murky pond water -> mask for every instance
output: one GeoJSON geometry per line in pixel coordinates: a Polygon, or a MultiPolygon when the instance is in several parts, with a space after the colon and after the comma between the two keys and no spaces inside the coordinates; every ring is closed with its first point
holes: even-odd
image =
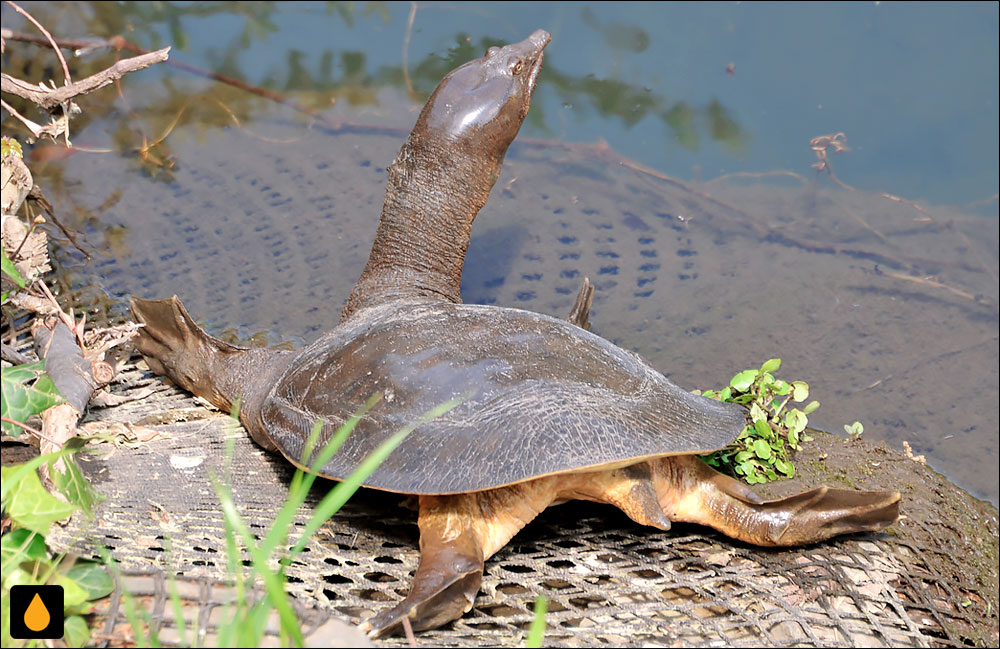
{"type": "MultiPolygon", "coordinates": [[[[718,4],[701,9],[668,7],[507,6],[418,10],[409,42],[407,69],[420,93],[460,60],[481,54],[489,39],[518,40],[539,25],[553,31],[538,99],[489,203],[475,224],[463,285],[464,299],[564,315],[584,275],[596,282],[593,331],[640,353],[681,385],[692,388],[724,384],[735,371],[781,356],[788,377],[808,380],[822,406],[812,421],[833,430],[860,418],[867,436],[903,443],[971,492],[997,502],[998,231],[997,226],[997,32],[995,4],[962,7],[946,14],[910,6],[764,9],[718,4]],[[845,131],[854,150],[830,157],[836,176],[856,192],[815,175],[810,138],[845,131]],[[730,172],[758,173],[777,169],[791,174],[709,180],[730,172]],[[623,156],[576,143],[602,139],[623,156]]],[[[121,99],[75,134],[74,143],[117,153],[76,155],[50,164],[40,176],[59,215],[82,231],[90,262],[69,251],[61,257],[81,295],[164,297],[176,292],[211,331],[303,344],[333,325],[368,252],[382,200],[386,168],[396,153],[420,103],[404,98],[401,61],[409,7],[372,5],[373,15],[326,13],[316,6],[231,7],[223,14],[193,12],[196,2],[170,14],[139,16],[127,5],[105,35],[136,25],[128,36],[145,47],[187,39],[190,48],[171,57],[269,86],[348,125],[337,130],[279,105],[161,66],[127,80],[121,99]],[[170,133],[144,160],[134,153],[140,130],[151,140],[170,133]],[[169,170],[148,162],[166,154],[173,160],[169,170]]]]}

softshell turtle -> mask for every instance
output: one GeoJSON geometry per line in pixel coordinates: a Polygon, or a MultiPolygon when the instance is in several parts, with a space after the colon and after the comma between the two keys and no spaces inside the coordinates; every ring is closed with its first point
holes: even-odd
{"type": "Polygon", "coordinates": [[[570,321],[511,308],[461,304],[459,285],[472,224],[497,179],[504,156],[527,113],[550,35],[540,29],[522,42],[498,48],[450,73],[433,92],[390,170],[386,199],[370,257],[336,327],[301,352],[242,348],[218,340],[201,331],[176,297],[159,301],[132,299],[133,314],[144,326],[135,342],[153,369],[226,411],[240,398],[240,420],[257,443],[301,465],[304,445],[317,419],[324,422],[322,443],[372,394],[382,393],[382,402],[366,414],[321,474],[342,480],[381,442],[437,405],[460,396],[465,400],[446,414],[418,426],[364,484],[368,487],[418,496],[421,558],[408,597],[367,622],[373,636],[397,631],[406,616],[417,629],[439,626],[469,611],[479,587],[485,561],[549,504],[573,498],[614,504],[639,523],[666,530],[674,520],[701,523],[748,542],[769,546],[816,542],[841,533],[884,528],[897,520],[899,493],[834,490],[826,487],[767,503],[742,484],[714,471],[694,456],[725,446],[739,435],[747,420],[741,406],[716,402],[681,390],[637,356],[585,330],[587,286],[570,321]]]}

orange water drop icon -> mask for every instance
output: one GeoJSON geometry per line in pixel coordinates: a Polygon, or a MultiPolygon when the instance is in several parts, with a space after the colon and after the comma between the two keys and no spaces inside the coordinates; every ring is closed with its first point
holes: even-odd
{"type": "Polygon", "coordinates": [[[38,593],[36,592],[24,615],[24,622],[28,629],[35,632],[39,632],[45,629],[49,625],[51,618],[49,611],[45,606],[38,593]]]}

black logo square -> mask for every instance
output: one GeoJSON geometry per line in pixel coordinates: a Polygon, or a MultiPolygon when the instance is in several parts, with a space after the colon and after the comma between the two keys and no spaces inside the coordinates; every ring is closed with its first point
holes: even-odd
{"type": "Polygon", "coordinates": [[[58,585],[39,586],[33,585],[15,585],[10,588],[10,636],[16,639],[58,639],[64,636],[64,596],[63,587],[58,585]]]}

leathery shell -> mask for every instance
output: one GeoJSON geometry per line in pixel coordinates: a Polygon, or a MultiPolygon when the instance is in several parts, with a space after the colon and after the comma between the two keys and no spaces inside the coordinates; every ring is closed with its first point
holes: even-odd
{"type": "Polygon", "coordinates": [[[447,414],[418,426],[364,484],[369,487],[408,494],[448,494],[485,490],[547,475],[601,469],[631,464],[648,458],[713,451],[736,439],[746,422],[744,409],[691,394],[673,384],[641,358],[561,319],[516,309],[416,299],[399,301],[363,310],[305,349],[288,367],[266,399],[261,416],[273,441],[287,458],[300,465],[305,443],[317,419],[325,421],[320,445],[375,392],[384,397],[360,422],[321,474],[343,480],[381,442],[434,407],[456,397],[466,399],[447,414]]]}

